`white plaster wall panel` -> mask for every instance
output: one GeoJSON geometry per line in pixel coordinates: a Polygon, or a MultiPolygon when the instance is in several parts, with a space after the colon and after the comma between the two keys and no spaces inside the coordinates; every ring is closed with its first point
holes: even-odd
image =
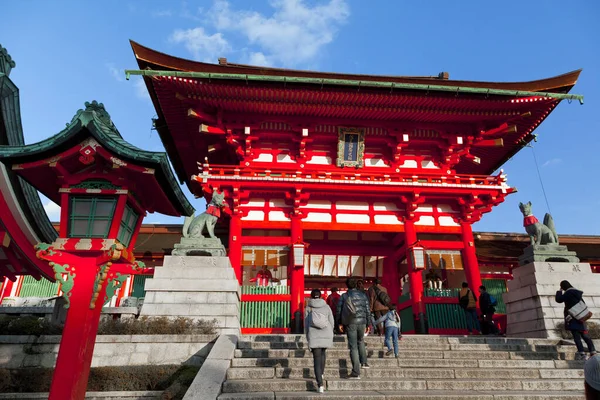
{"type": "Polygon", "coordinates": [[[374,218],[375,224],[388,225],[401,225],[402,223],[398,218],[397,216],[393,215],[375,215],[374,218]]]}
{"type": "Polygon", "coordinates": [[[368,211],[369,209],[369,204],[366,202],[361,202],[343,201],[339,201],[335,203],[338,210],[357,210],[368,211]]]}
{"type": "Polygon", "coordinates": [[[302,206],[299,208],[305,208],[324,209],[330,209],[331,207],[331,203],[330,201],[322,200],[312,200],[314,201],[309,201],[306,206],[302,206]]]}
{"type": "Polygon", "coordinates": [[[248,212],[248,214],[244,217],[242,217],[242,220],[251,221],[262,221],[264,220],[265,212],[256,210],[252,210],[248,212]]]}
{"type": "Polygon", "coordinates": [[[418,168],[418,164],[416,160],[404,160],[403,164],[399,166],[402,168],[418,168]]]}
{"type": "Polygon", "coordinates": [[[365,159],[365,166],[367,167],[371,166],[376,167],[385,167],[386,165],[385,161],[381,158],[369,158],[365,159]]]}
{"type": "Polygon", "coordinates": [[[332,218],[331,214],[327,213],[323,213],[309,212],[307,216],[302,220],[305,222],[319,222],[328,223],[332,222],[332,218]]]}
{"type": "Polygon", "coordinates": [[[421,216],[418,222],[415,222],[415,225],[434,226],[435,226],[435,218],[432,216],[421,216]]]}
{"type": "Polygon", "coordinates": [[[374,211],[399,211],[400,209],[393,203],[373,203],[373,207],[374,211]]]}
{"type": "Polygon", "coordinates": [[[308,164],[328,165],[332,165],[332,161],[331,157],[314,155],[307,163],[308,164]]]}
{"type": "Polygon", "coordinates": [[[436,208],[438,212],[451,213],[458,213],[458,211],[454,210],[450,205],[446,204],[438,204],[436,207],[436,208]]]}
{"type": "Polygon", "coordinates": [[[336,222],[341,223],[351,223],[368,224],[370,223],[370,219],[369,215],[363,214],[337,214],[336,218],[336,222]]]}
{"type": "Polygon", "coordinates": [[[423,160],[421,164],[423,169],[439,169],[439,167],[435,165],[433,161],[429,160],[423,160]]]}
{"type": "Polygon", "coordinates": [[[306,275],[310,275],[310,256],[307,254],[305,254],[304,259],[304,274],[306,275]]]}
{"type": "Polygon", "coordinates": [[[438,217],[439,226],[460,226],[459,224],[455,222],[453,218],[449,216],[442,216],[438,217]]]}
{"type": "Polygon", "coordinates": [[[419,206],[418,206],[415,212],[426,213],[432,213],[433,211],[433,206],[430,204],[423,204],[419,206]]]}
{"type": "Polygon", "coordinates": [[[246,207],[264,207],[265,205],[265,201],[264,199],[256,198],[252,198],[248,200],[250,201],[242,206],[246,207]]]}
{"type": "Polygon", "coordinates": [[[269,206],[272,207],[277,207],[286,208],[288,207],[284,199],[273,199],[269,200],[269,206]]]}
{"type": "Polygon", "coordinates": [[[268,153],[260,153],[258,157],[254,159],[253,160],[253,161],[258,162],[273,162],[273,155],[268,153]]]}
{"type": "Polygon", "coordinates": [[[270,211],[268,217],[269,221],[290,221],[290,218],[282,211],[270,211]]]}
{"type": "Polygon", "coordinates": [[[295,162],[291,157],[289,154],[278,154],[277,157],[277,162],[282,163],[295,163],[295,162]]]}

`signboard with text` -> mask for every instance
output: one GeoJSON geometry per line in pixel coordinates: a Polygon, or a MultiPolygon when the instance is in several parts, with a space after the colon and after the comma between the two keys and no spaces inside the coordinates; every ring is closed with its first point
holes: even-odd
{"type": "Polygon", "coordinates": [[[354,167],[359,168],[363,167],[365,130],[362,128],[339,128],[337,164],[338,167],[354,167]]]}

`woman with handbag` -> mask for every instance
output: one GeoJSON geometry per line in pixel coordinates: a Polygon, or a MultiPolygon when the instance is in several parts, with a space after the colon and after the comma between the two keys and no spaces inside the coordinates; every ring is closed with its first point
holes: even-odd
{"type": "Polygon", "coordinates": [[[565,322],[565,329],[571,331],[578,351],[577,357],[584,360],[587,359],[582,342],[582,338],[586,343],[591,356],[597,354],[592,340],[589,335],[584,321],[577,319],[573,315],[579,316],[582,313],[580,309],[585,307],[585,303],[582,298],[583,292],[574,288],[568,281],[565,280],[560,283],[560,289],[556,294],[555,298],[556,302],[565,304],[564,310],[565,322]]]}

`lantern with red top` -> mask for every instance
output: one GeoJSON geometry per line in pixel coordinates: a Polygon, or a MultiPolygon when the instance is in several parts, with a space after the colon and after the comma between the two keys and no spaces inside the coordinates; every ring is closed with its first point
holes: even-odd
{"type": "Polygon", "coordinates": [[[414,270],[424,270],[426,267],[426,251],[424,247],[418,241],[409,247],[409,253],[411,258],[412,266],[414,270]]]}
{"type": "Polygon", "coordinates": [[[157,212],[174,216],[191,215],[194,211],[176,183],[165,154],[141,150],[124,141],[102,104],[94,101],[78,112],[64,130],[42,142],[23,146],[0,146],[0,160],[47,197],[61,206],[59,237],[51,244],[40,243],[36,247],[37,257],[48,262],[61,286],[68,310],[50,393],[50,400],[84,399],[102,305],[113,296],[129,275],[144,272],[144,264],[136,261],[133,255],[134,244],[143,218],[147,212],[157,212]]]}

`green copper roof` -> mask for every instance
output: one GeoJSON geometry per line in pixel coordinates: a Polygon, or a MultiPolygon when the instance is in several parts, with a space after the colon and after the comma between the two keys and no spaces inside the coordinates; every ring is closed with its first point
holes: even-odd
{"type": "Polygon", "coordinates": [[[264,75],[214,73],[179,71],[145,70],[125,70],[127,80],[132,75],[190,78],[194,78],[222,80],[234,80],[309,84],[366,87],[391,89],[400,89],[424,91],[440,91],[444,92],[477,94],[511,96],[521,97],[526,96],[539,96],[548,97],[560,100],[577,100],[583,105],[583,95],[570,94],[547,92],[536,92],[513,90],[487,88],[456,86],[450,86],[430,84],[399,83],[395,82],[367,81],[324,78],[296,77],[264,75]]]}
{"type": "MultiPolygon", "coordinates": [[[[23,146],[24,140],[20,110],[19,91],[17,87],[10,79],[8,75],[15,64],[4,48],[0,47],[0,92],[0,126],[0,143],[17,146],[23,146]]],[[[25,216],[41,241],[51,243],[58,237],[58,233],[50,221],[36,189],[28,183],[9,170],[8,175],[15,195],[25,216]]]]}
{"type": "Polygon", "coordinates": [[[4,159],[11,160],[10,164],[30,160],[55,148],[69,148],[78,137],[82,131],[86,130],[101,144],[116,155],[136,164],[155,169],[157,178],[165,189],[165,192],[182,215],[193,215],[194,209],[184,195],[171,170],[166,153],[162,152],[155,152],[143,150],[125,141],[111,119],[103,104],[95,101],[85,103],[86,108],[78,110],[74,117],[61,132],[43,141],[34,144],[17,146],[0,146],[0,160],[4,159]]]}

